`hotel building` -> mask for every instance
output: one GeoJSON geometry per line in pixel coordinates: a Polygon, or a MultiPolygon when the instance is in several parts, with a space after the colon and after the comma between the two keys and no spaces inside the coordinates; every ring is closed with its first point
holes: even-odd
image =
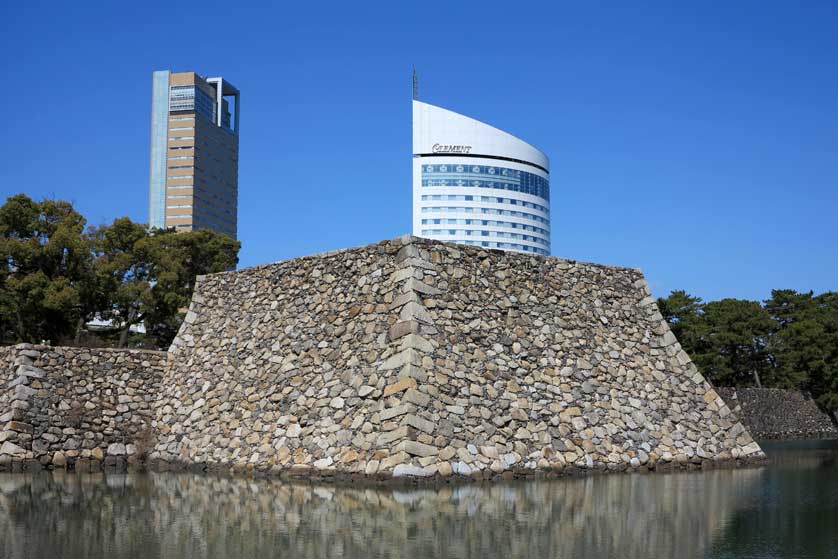
{"type": "Polygon", "coordinates": [[[152,98],[150,179],[149,194],[149,226],[153,228],[174,228],[179,231],[209,228],[236,238],[237,232],[238,155],[240,94],[234,86],[222,78],[204,78],[193,72],[154,71],[153,75],[152,98]],[[230,101],[234,105],[231,113],[230,101]]]}
{"type": "Polygon", "coordinates": [[[549,161],[545,154],[529,144],[503,131],[463,115],[413,99],[413,233],[418,236],[477,246],[542,255],[550,255],[549,161]]]}

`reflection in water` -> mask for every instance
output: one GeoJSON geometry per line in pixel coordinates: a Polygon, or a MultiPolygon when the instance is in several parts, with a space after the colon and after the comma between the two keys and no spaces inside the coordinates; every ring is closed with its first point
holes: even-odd
{"type": "Polygon", "coordinates": [[[838,482],[834,448],[822,452],[798,451],[797,463],[789,457],[766,469],[728,470],[662,475],[612,475],[551,481],[458,486],[429,489],[390,489],[291,484],[274,480],[248,480],[172,474],[76,475],[72,474],[0,475],[0,555],[6,557],[122,558],[127,557],[312,557],[490,557],[672,557],[813,556],[838,544],[838,482]]]}

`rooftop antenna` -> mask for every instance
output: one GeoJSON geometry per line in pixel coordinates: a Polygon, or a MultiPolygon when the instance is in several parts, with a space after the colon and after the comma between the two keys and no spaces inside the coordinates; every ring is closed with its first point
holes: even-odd
{"type": "Polygon", "coordinates": [[[415,66],[413,66],[412,85],[413,100],[418,100],[419,96],[419,90],[418,77],[415,66]]]}

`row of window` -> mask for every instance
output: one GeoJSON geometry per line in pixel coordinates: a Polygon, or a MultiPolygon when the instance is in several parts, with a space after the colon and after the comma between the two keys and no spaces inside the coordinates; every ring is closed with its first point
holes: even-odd
{"type": "Polygon", "coordinates": [[[538,175],[524,171],[502,167],[481,165],[445,164],[423,164],[422,169],[422,187],[454,186],[465,187],[476,187],[500,189],[522,192],[549,200],[549,180],[538,175]]]}
{"type": "Polygon", "coordinates": [[[224,223],[223,221],[217,221],[207,217],[203,212],[193,219],[193,225],[197,227],[203,226],[224,232],[233,237],[235,236],[234,229],[235,231],[235,225],[231,222],[224,223]]]}
{"type": "MultiPolygon", "coordinates": [[[[201,178],[207,179],[211,179],[216,183],[231,189],[235,189],[236,186],[224,178],[196,165],[192,165],[188,168],[193,168],[197,171],[202,172],[205,176],[201,178]]],[[[190,180],[194,179],[194,175],[167,175],[167,178],[173,180],[190,180]]]]}
{"type": "Polygon", "coordinates": [[[512,222],[491,220],[469,219],[448,219],[422,219],[421,222],[424,225],[439,225],[443,224],[450,225],[477,225],[503,227],[509,227],[515,229],[519,229],[536,232],[549,237],[549,232],[539,227],[512,222]]]}
{"type": "MultiPolygon", "coordinates": [[[[226,165],[229,161],[220,159],[216,150],[210,147],[209,149],[202,149],[200,153],[202,160],[211,159],[222,165],[226,165]]],[[[194,150],[195,146],[173,146],[168,149],[175,153],[179,152],[181,150],[194,150]]],[[[181,156],[169,156],[168,160],[177,160],[194,158],[196,155],[185,155],[181,156]]],[[[238,161],[235,157],[231,159],[234,163],[238,161]]],[[[169,168],[178,168],[169,166],[169,168]]],[[[226,157],[226,154],[221,154],[226,157]]]]}
{"type": "Polygon", "coordinates": [[[549,215],[549,208],[530,202],[509,198],[486,196],[462,195],[421,195],[421,201],[436,201],[440,200],[455,201],[476,201],[490,203],[497,203],[522,206],[539,210],[549,215]]]}
{"type": "Polygon", "coordinates": [[[549,247],[549,242],[539,237],[523,234],[499,231],[472,230],[468,229],[422,229],[422,235],[436,235],[459,236],[465,236],[469,237],[474,236],[480,237],[507,238],[528,241],[543,245],[549,247]]]}
{"type": "Polygon", "coordinates": [[[188,86],[174,86],[170,88],[169,105],[169,111],[194,111],[215,123],[216,105],[212,98],[200,88],[196,88],[193,84],[188,86]]]}
{"type": "MultiPolygon", "coordinates": [[[[199,144],[212,150],[219,148],[218,154],[224,157],[229,157],[236,162],[237,159],[235,146],[231,146],[228,144],[217,139],[210,134],[202,134],[199,144]],[[210,144],[207,140],[208,138],[214,145],[210,144]]],[[[167,139],[170,142],[195,140],[195,135],[191,136],[171,136],[167,139]]],[[[194,146],[173,146],[168,149],[193,149],[194,146]]]]}
{"type": "MultiPolygon", "coordinates": [[[[216,224],[221,224],[222,227],[227,228],[232,227],[234,223],[235,215],[230,211],[226,209],[222,212],[229,215],[222,215],[212,210],[219,209],[206,205],[202,205],[197,209],[197,213],[184,214],[170,215],[171,218],[189,218],[195,220],[197,215],[197,219],[216,224]]],[[[167,204],[167,209],[180,209],[184,208],[193,209],[193,205],[176,205],[168,206],[167,204]]]]}
{"type": "Polygon", "coordinates": [[[499,215],[519,217],[542,223],[549,225],[549,220],[536,215],[512,210],[504,210],[492,208],[458,207],[434,206],[420,208],[422,213],[435,213],[440,212],[445,213],[449,212],[476,213],[487,215],[499,215]]]}
{"type": "Polygon", "coordinates": [[[191,203],[199,202],[202,208],[208,206],[222,208],[225,213],[231,216],[235,216],[235,213],[229,209],[234,202],[215,195],[211,192],[201,190],[201,195],[194,194],[188,195],[168,195],[167,198],[172,205],[168,205],[167,208],[188,207],[192,206],[179,205],[178,202],[190,201],[191,203]]]}
{"type": "MultiPolygon", "coordinates": [[[[182,201],[197,201],[206,204],[225,208],[225,212],[233,216],[233,212],[227,209],[230,207],[231,202],[213,194],[213,193],[201,190],[201,195],[196,194],[184,195],[167,195],[167,199],[175,204],[182,201]]],[[[181,207],[179,206],[173,205],[168,207],[181,207]]]]}
{"type": "Polygon", "coordinates": [[[236,204],[235,192],[228,189],[219,188],[217,184],[209,182],[204,179],[200,179],[200,184],[196,186],[192,184],[182,185],[167,185],[167,189],[171,191],[193,189],[193,192],[200,191],[202,195],[207,195],[224,205],[229,206],[236,204]]]}

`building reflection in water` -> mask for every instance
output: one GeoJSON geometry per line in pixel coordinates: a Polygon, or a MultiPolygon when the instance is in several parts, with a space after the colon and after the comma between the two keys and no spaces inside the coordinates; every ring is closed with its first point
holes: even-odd
{"type": "Polygon", "coordinates": [[[154,557],[230,558],[235,557],[340,557],[344,558],[393,557],[511,558],[524,557],[704,557],[714,546],[714,542],[732,521],[739,506],[752,500],[767,470],[747,469],[659,475],[611,475],[538,482],[451,486],[429,489],[391,489],[294,484],[273,480],[249,480],[178,474],[75,475],[71,474],[9,474],[0,476],[0,556],[13,558],[34,557],[97,558],[154,557]]]}

